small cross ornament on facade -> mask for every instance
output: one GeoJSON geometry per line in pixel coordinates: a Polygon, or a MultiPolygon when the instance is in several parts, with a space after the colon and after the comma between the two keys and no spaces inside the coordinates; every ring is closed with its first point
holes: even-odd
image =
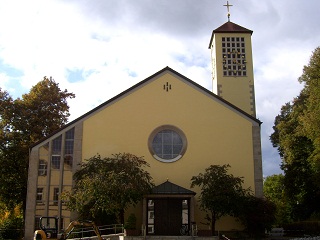
{"type": "Polygon", "coordinates": [[[227,13],[229,23],[230,21],[230,7],[234,5],[230,5],[228,1],[226,2],[228,3],[222,6],[226,6],[227,7],[228,15],[227,13]]]}
{"type": "Polygon", "coordinates": [[[167,81],[166,84],[163,85],[163,89],[167,91],[167,93],[170,89],[171,91],[171,83],[170,85],[167,81]]]}

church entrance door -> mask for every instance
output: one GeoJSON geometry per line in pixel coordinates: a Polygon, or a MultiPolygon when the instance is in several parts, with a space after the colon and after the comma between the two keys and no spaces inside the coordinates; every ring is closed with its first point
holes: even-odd
{"type": "Polygon", "coordinates": [[[180,230],[182,222],[181,223],[182,205],[182,200],[180,199],[157,199],[159,200],[155,200],[154,205],[155,223],[154,227],[155,235],[180,235],[180,230]]]}
{"type": "Polygon", "coordinates": [[[177,236],[182,234],[180,232],[182,225],[189,225],[189,199],[183,198],[157,198],[153,199],[148,199],[148,234],[156,235],[177,236]]]}
{"type": "Polygon", "coordinates": [[[142,221],[146,226],[146,234],[151,235],[173,236],[177,236],[181,235],[180,231],[184,226],[184,229],[190,229],[190,223],[194,217],[194,196],[196,193],[188,189],[182,187],[171,182],[167,180],[167,181],[157,186],[152,189],[152,193],[146,196],[144,200],[144,206],[143,212],[146,219],[142,221]]]}

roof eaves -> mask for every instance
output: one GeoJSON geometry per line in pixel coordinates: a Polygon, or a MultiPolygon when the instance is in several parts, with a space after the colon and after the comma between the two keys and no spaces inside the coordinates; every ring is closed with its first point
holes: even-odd
{"type": "Polygon", "coordinates": [[[221,97],[212,92],[195,82],[179,73],[172,69],[170,69],[171,71],[177,75],[195,86],[208,94],[216,98],[220,101],[234,109],[244,115],[245,115],[252,120],[256,122],[260,125],[262,124],[262,122],[256,118],[239,108],[221,97]]]}
{"type": "Polygon", "coordinates": [[[232,22],[226,22],[226,23],[217,28],[218,29],[213,30],[213,33],[229,32],[230,33],[248,33],[252,34],[253,32],[253,31],[243,27],[239,25],[232,22]]]}
{"type": "Polygon", "coordinates": [[[214,34],[217,33],[247,33],[252,35],[253,33],[253,31],[243,27],[239,25],[232,22],[227,22],[222,25],[214,30],[212,32],[211,38],[209,44],[209,50],[211,47],[212,43],[214,34]]]}
{"type": "Polygon", "coordinates": [[[154,74],[136,84],[122,92],[108,100],[104,102],[96,107],[67,124],[58,129],[47,136],[36,142],[29,147],[31,149],[35,146],[43,142],[62,130],[65,129],[88,116],[101,108],[111,103],[119,98],[124,95],[141,85],[160,74],[167,70],[171,70],[174,71],[169,67],[167,66],[154,74]]]}
{"type": "Polygon", "coordinates": [[[200,89],[210,95],[216,98],[220,101],[224,103],[242,114],[246,115],[247,117],[256,122],[261,126],[262,122],[229,102],[217,95],[200,85],[188,78],[178,72],[167,66],[167,67],[164,68],[145,79],[136,84],[124,91],[108,100],[81,116],[69,123],[58,129],[42,139],[35,143],[30,146],[30,150],[31,149],[35,146],[48,139],[62,130],[65,129],[83,119],[101,108],[115,101],[121,97],[126,94],[159,75],[166,71],[169,71],[173,73],[186,81],[200,89]]]}
{"type": "Polygon", "coordinates": [[[157,186],[152,189],[152,194],[174,194],[183,195],[188,194],[193,195],[197,194],[195,192],[188,189],[182,187],[171,182],[167,180],[167,181],[157,186]]]}

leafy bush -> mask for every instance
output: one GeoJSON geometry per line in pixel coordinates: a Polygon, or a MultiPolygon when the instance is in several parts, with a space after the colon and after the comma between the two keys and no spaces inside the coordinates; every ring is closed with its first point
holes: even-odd
{"type": "Polygon", "coordinates": [[[130,214],[126,222],[125,223],[124,228],[127,229],[136,229],[136,216],[134,214],[130,214]]]}
{"type": "Polygon", "coordinates": [[[0,239],[21,239],[23,234],[23,224],[24,226],[23,218],[20,216],[16,217],[14,217],[8,218],[3,220],[0,226],[0,239]]]}
{"type": "Polygon", "coordinates": [[[320,233],[320,221],[300,221],[302,222],[298,222],[287,224],[283,226],[285,230],[287,236],[302,236],[306,234],[307,235],[319,235],[320,233]]]}

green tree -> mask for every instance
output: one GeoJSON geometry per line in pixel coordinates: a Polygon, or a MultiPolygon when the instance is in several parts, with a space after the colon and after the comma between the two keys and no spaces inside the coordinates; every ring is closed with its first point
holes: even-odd
{"type": "Polygon", "coordinates": [[[287,103],[281,108],[281,112],[275,119],[274,128],[274,132],[270,137],[273,146],[278,148],[279,153],[282,159],[282,163],[281,167],[284,172],[284,177],[283,181],[285,198],[290,207],[290,215],[292,220],[301,220],[308,219],[312,214],[319,213],[320,208],[318,203],[320,199],[320,143],[320,119],[319,115],[320,97],[319,79],[320,73],[320,50],[318,47],[313,53],[310,59],[309,65],[304,67],[303,74],[299,79],[300,83],[304,83],[304,87],[300,93],[291,103],[287,103]]]}
{"type": "Polygon", "coordinates": [[[288,103],[283,106],[280,114],[275,118],[274,132],[270,137],[273,144],[277,148],[282,159],[281,168],[284,172],[283,185],[284,183],[284,198],[288,206],[288,219],[294,220],[304,220],[310,217],[310,216],[316,208],[317,204],[314,197],[318,188],[313,180],[314,176],[314,172],[311,167],[310,158],[314,150],[314,146],[311,140],[300,131],[303,127],[300,117],[303,113],[305,107],[305,103],[308,96],[302,91],[299,96],[294,99],[292,103],[288,103]]]}
{"type": "Polygon", "coordinates": [[[275,204],[276,208],[275,217],[276,218],[275,222],[275,226],[283,226],[283,224],[291,222],[290,213],[290,207],[287,203],[285,192],[284,179],[284,175],[282,174],[275,174],[265,178],[263,189],[265,198],[275,204]]]}
{"type": "Polygon", "coordinates": [[[283,198],[284,190],[284,185],[283,180],[284,182],[284,178],[283,174],[273,174],[275,175],[268,176],[265,178],[263,188],[264,192],[264,196],[271,201],[275,202],[279,201],[283,198]]]}
{"type": "Polygon", "coordinates": [[[206,211],[210,214],[209,218],[211,221],[211,226],[212,234],[215,234],[215,224],[217,220],[226,215],[235,216],[239,213],[240,207],[241,207],[239,203],[243,201],[243,197],[247,195],[251,191],[247,189],[242,188],[243,180],[241,177],[236,177],[231,174],[228,174],[228,170],[230,167],[230,165],[212,165],[205,169],[205,173],[200,173],[199,175],[191,177],[191,188],[198,186],[200,187],[201,191],[199,198],[201,208],[206,211]]]}
{"type": "Polygon", "coordinates": [[[320,200],[320,113],[319,115],[320,109],[320,46],[314,50],[307,66],[304,66],[303,73],[299,79],[299,82],[304,84],[304,89],[302,90],[308,97],[305,104],[304,113],[300,117],[302,127],[301,129],[301,133],[311,140],[312,144],[313,150],[308,159],[312,175],[310,176],[310,180],[313,184],[310,190],[310,198],[312,198],[312,206],[311,206],[314,210],[314,214],[320,216],[320,207],[318,203],[320,200]]]}
{"type": "Polygon", "coordinates": [[[302,91],[307,97],[306,101],[305,101],[303,114],[299,118],[302,122],[301,132],[310,139],[311,139],[315,147],[313,156],[312,157],[315,162],[318,162],[317,168],[319,168],[320,166],[319,162],[320,156],[320,113],[319,115],[320,109],[320,46],[313,51],[313,52],[308,65],[303,67],[303,73],[299,79],[299,82],[304,84],[304,87],[302,91]]]}
{"type": "Polygon", "coordinates": [[[9,218],[4,219],[1,224],[0,227],[2,230],[0,233],[0,239],[21,239],[23,235],[23,229],[24,223],[23,219],[22,214],[18,216],[13,216],[9,218]]]}
{"type": "Polygon", "coordinates": [[[69,107],[67,103],[67,99],[76,97],[73,93],[68,93],[67,90],[61,91],[58,84],[51,78],[44,77],[44,79],[31,88],[30,92],[15,100],[14,101],[7,91],[0,89],[0,183],[0,198],[9,208],[13,208],[18,204],[23,203],[23,210],[25,206],[27,186],[28,163],[29,155],[29,147],[33,144],[61,127],[66,123],[69,116],[69,107]]]}
{"type": "Polygon", "coordinates": [[[22,212],[21,205],[17,205],[14,209],[7,209],[7,208],[4,204],[0,204],[0,210],[1,208],[0,215],[0,230],[1,228],[0,235],[0,239],[21,239],[21,238],[23,234],[23,224],[24,226],[23,216],[22,212]]]}
{"type": "Polygon", "coordinates": [[[142,199],[144,194],[148,193],[154,185],[150,174],[144,168],[150,165],[142,158],[129,153],[119,153],[111,156],[103,158],[99,155],[92,157],[81,164],[81,168],[74,174],[75,184],[72,192],[64,192],[63,197],[67,202],[67,207],[71,210],[79,213],[83,217],[95,220],[98,215],[102,212],[109,214],[116,214],[120,222],[124,224],[124,212],[128,206],[137,204],[142,199]]]}

